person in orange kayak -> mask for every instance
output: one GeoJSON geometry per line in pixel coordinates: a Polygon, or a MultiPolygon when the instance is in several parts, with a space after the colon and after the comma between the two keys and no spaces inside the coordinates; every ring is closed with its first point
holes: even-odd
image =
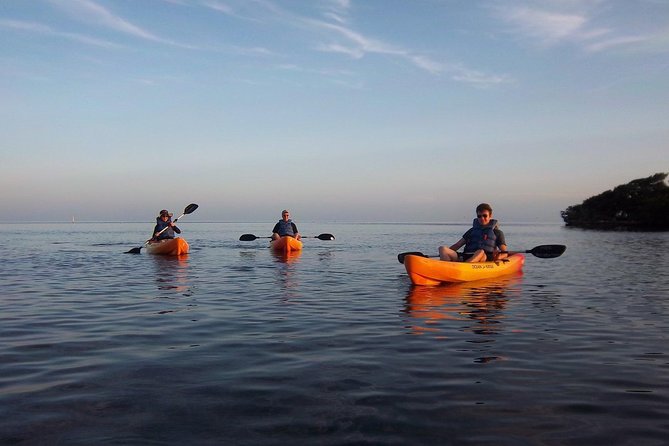
{"type": "Polygon", "coordinates": [[[290,236],[300,240],[301,236],[298,231],[297,227],[294,222],[290,218],[290,212],[287,210],[282,210],[282,219],[277,222],[272,230],[272,240],[276,240],[284,236],[290,236]]]}
{"type": "Polygon", "coordinates": [[[507,247],[504,234],[498,227],[498,221],[492,218],[493,212],[491,206],[486,203],[481,203],[476,208],[476,219],[473,220],[473,227],[466,232],[463,237],[450,247],[444,246],[439,246],[439,255],[441,260],[448,261],[483,262],[485,261],[500,260],[507,257],[507,247]],[[458,253],[457,250],[464,246],[465,248],[463,253],[458,253]]]}
{"type": "Polygon", "coordinates": [[[162,209],[159,215],[156,219],[156,224],[154,228],[153,233],[152,240],[156,241],[157,240],[171,239],[175,238],[175,233],[180,234],[181,230],[170,220],[173,214],[168,212],[168,210],[162,209]]]}

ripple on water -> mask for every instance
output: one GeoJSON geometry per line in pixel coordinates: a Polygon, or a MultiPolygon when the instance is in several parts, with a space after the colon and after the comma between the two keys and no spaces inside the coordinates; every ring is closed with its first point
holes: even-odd
{"type": "Polygon", "coordinates": [[[184,233],[193,248],[189,256],[177,259],[125,254],[146,236],[145,224],[117,228],[104,225],[59,229],[0,228],[7,253],[0,275],[3,289],[0,310],[0,444],[222,444],[366,444],[559,445],[664,444],[669,436],[669,385],[666,335],[669,331],[669,275],[657,275],[633,250],[652,239],[653,246],[669,248],[664,234],[627,234],[617,237],[597,232],[566,231],[560,227],[509,225],[504,232],[519,244],[564,243],[570,247],[562,258],[545,260],[528,257],[523,274],[489,282],[433,287],[412,287],[395,254],[416,248],[428,252],[445,239],[457,239],[465,229],[457,225],[301,225],[305,233],[335,232],[336,241],[309,240],[297,258],[273,257],[264,243],[239,243],[239,233],[265,233],[264,224],[193,224],[184,233]]]}

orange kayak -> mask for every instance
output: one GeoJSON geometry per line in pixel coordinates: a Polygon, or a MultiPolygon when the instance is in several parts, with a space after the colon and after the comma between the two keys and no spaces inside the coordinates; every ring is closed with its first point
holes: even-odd
{"type": "Polygon", "coordinates": [[[279,239],[270,241],[270,247],[274,252],[285,253],[289,253],[293,251],[297,251],[301,250],[303,245],[302,242],[293,237],[289,236],[284,236],[279,239]]]}
{"type": "Polygon", "coordinates": [[[404,265],[413,285],[437,285],[441,283],[456,282],[465,282],[492,278],[521,271],[524,264],[525,258],[523,254],[514,254],[501,261],[473,263],[461,262],[448,262],[437,259],[414,255],[407,255],[404,259],[404,265]]]}
{"type": "Polygon", "coordinates": [[[177,256],[187,254],[189,250],[189,244],[182,238],[177,237],[173,239],[166,239],[158,241],[151,241],[146,245],[146,249],[149,254],[160,255],[177,256]]]}

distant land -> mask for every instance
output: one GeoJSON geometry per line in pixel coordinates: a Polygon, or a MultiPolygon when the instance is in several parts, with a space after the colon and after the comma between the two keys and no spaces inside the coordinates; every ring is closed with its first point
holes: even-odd
{"type": "Polygon", "coordinates": [[[665,231],[669,230],[669,187],[666,182],[667,173],[657,173],[646,178],[637,179],[587,199],[581,204],[570,206],[560,214],[567,226],[591,229],[618,230],[646,230],[665,231]]]}

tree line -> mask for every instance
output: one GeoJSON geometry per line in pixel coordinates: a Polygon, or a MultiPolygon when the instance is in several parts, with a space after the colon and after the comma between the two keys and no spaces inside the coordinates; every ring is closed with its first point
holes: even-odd
{"type": "Polygon", "coordinates": [[[665,181],[668,173],[657,173],[646,178],[636,179],[626,184],[621,185],[585,200],[581,204],[570,206],[560,213],[567,226],[595,229],[630,230],[669,230],[669,187],[665,181]]]}

